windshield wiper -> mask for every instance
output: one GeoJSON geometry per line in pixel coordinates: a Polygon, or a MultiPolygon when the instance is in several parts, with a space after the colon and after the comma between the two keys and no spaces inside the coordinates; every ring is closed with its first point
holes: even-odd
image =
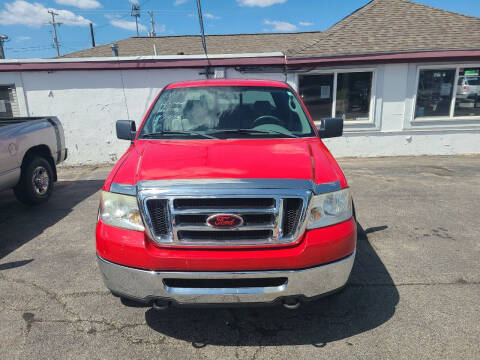
{"type": "Polygon", "coordinates": [[[154,132],[141,135],[142,138],[152,138],[164,135],[189,135],[200,136],[205,138],[214,139],[218,139],[217,137],[210,135],[196,132],[184,131],[168,131],[164,131],[154,132]]]}
{"type": "Polygon", "coordinates": [[[249,134],[265,134],[270,135],[275,134],[284,135],[288,137],[294,138],[298,138],[298,136],[290,133],[285,133],[278,131],[272,130],[268,131],[264,130],[249,129],[241,128],[239,129],[227,129],[217,130],[213,132],[212,132],[208,134],[228,133],[249,134]]]}

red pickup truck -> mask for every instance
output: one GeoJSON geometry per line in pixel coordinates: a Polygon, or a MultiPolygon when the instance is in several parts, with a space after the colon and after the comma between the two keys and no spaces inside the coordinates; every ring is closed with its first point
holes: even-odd
{"type": "Polygon", "coordinates": [[[322,142],[321,138],[341,136],[343,131],[343,118],[327,118],[316,128],[305,106],[294,90],[287,83],[262,80],[198,80],[170,84],[161,91],[146,114],[138,132],[133,121],[119,120],[116,125],[118,138],[131,141],[131,145],[112,170],[103,187],[96,230],[96,247],[100,269],[106,285],[115,295],[151,304],[155,309],[164,309],[171,305],[270,303],[280,302],[288,308],[296,308],[303,301],[326,295],[341,289],[347,283],[355,257],[357,234],[352,199],[346,179],[338,164],[322,142]]]}

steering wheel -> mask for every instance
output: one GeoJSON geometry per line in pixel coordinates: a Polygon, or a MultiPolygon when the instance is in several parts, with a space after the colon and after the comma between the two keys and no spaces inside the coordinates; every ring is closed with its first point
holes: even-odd
{"type": "Polygon", "coordinates": [[[260,125],[268,124],[272,124],[272,122],[283,127],[283,122],[277,117],[273,115],[264,115],[257,118],[253,121],[253,126],[251,127],[256,127],[260,125]]]}

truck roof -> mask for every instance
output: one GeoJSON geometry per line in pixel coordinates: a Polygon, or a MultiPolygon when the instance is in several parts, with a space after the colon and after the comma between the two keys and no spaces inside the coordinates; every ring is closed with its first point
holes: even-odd
{"type": "Polygon", "coordinates": [[[251,79],[210,79],[206,80],[204,79],[202,80],[195,80],[175,82],[168,85],[166,89],[193,87],[216,86],[241,86],[264,87],[277,87],[286,88],[289,86],[284,82],[271,80],[251,79]]]}

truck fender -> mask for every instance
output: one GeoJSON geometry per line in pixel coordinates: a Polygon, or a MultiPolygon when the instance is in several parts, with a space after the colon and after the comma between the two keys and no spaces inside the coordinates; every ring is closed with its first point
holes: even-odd
{"type": "Polygon", "coordinates": [[[22,170],[24,166],[28,161],[31,158],[35,155],[41,156],[48,160],[52,168],[53,172],[53,180],[57,182],[57,171],[54,159],[53,158],[50,150],[48,146],[44,144],[40,145],[37,145],[32,147],[28,149],[24,155],[22,161],[21,168],[22,170]]]}

